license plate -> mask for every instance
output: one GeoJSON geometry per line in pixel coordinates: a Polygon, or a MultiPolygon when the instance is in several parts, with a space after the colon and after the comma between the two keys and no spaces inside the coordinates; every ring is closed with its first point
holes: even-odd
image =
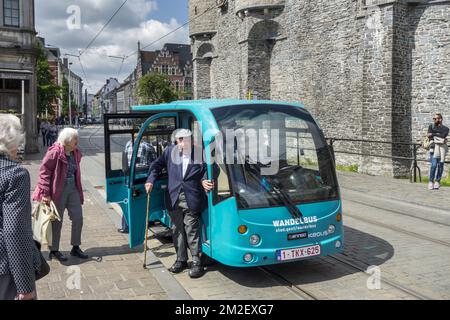
{"type": "Polygon", "coordinates": [[[276,253],[278,262],[279,261],[283,261],[299,259],[308,257],[317,256],[321,254],[321,249],[320,245],[316,245],[312,246],[295,248],[284,250],[278,250],[276,253]]]}

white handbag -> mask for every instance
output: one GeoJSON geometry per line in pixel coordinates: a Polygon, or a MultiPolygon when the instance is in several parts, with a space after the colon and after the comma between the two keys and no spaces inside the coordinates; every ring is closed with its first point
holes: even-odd
{"type": "Polygon", "coordinates": [[[33,234],[34,240],[38,241],[42,245],[47,245],[52,243],[52,222],[57,220],[61,221],[60,216],[54,203],[51,201],[49,206],[42,202],[36,204],[33,210],[32,215],[32,222],[33,234]]]}

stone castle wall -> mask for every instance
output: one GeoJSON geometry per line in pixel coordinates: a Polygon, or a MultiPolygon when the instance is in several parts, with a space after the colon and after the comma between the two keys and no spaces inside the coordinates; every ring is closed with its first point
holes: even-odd
{"type": "MultiPolygon", "coordinates": [[[[266,99],[302,102],[319,122],[327,137],[373,140],[389,142],[393,141],[396,145],[376,143],[336,142],[335,149],[350,151],[355,155],[336,154],[338,162],[344,165],[357,164],[361,172],[394,176],[404,176],[408,174],[411,162],[406,160],[359,156],[359,152],[391,157],[408,157],[412,155],[409,147],[401,144],[421,141],[434,112],[443,112],[446,123],[450,123],[450,1],[362,0],[297,0],[273,1],[255,0],[253,10],[250,1],[229,0],[226,6],[214,9],[214,16],[191,21],[191,29],[198,33],[204,24],[206,33],[215,24],[214,32],[200,36],[191,31],[194,62],[194,95],[203,98],[247,98],[249,94],[260,99],[266,99]],[[246,9],[238,11],[244,1],[246,9]]],[[[205,2],[200,0],[190,0],[190,9],[205,2]]],[[[427,163],[420,166],[426,171],[427,163]]]]}

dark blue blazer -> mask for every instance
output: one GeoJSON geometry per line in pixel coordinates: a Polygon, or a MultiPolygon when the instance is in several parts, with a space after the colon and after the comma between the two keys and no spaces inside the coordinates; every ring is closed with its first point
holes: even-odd
{"type": "Polygon", "coordinates": [[[167,202],[168,210],[173,210],[182,190],[184,191],[189,209],[196,212],[202,212],[207,206],[207,198],[206,193],[202,185],[202,181],[207,179],[207,172],[206,163],[203,161],[194,161],[194,152],[192,152],[192,157],[191,162],[188,166],[184,179],[182,176],[182,155],[177,146],[174,145],[169,147],[164,151],[163,155],[153,162],[150,168],[147,182],[154,184],[156,179],[160,175],[163,168],[167,168],[168,178],[168,190],[169,198],[167,202]]]}

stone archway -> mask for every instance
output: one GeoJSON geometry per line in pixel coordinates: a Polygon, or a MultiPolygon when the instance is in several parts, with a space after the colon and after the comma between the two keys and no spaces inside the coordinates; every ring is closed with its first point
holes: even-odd
{"type": "Polygon", "coordinates": [[[194,93],[195,99],[207,99],[211,98],[211,82],[212,84],[211,66],[212,60],[214,56],[214,46],[209,43],[204,43],[199,47],[195,56],[194,63],[194,93]]]}
{"type": "Polygon", "coordinates": [[[270,20],[265,20],[255,23],[248,35],[248,76],[247,91],[252,93],[259,100],[271,98],[271,64],[272,52],[277,38],[280,32],[280,27],[277,22],[270,20]]]}

